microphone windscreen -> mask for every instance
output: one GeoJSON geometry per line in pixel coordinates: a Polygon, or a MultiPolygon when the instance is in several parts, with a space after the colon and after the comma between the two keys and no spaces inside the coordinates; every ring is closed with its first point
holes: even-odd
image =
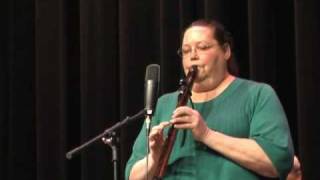
{"type": "Polygon", "coordinates": [[[152,80],[158,83],[160,80],[160,66],[157,64],[151,64],[147,66],[146,71],[145,78],[146,82],[148,80],[152,80]]]}
{"type": "Polygon", "coordinates": [[[159,90],[158,90],[160,78],[160,66],[157,64],[151,64],[147,66],[145,78],[145,107],[147,115],[152,115],[153,113],[154,106],[156,102],[158,93],[159,90]]]}

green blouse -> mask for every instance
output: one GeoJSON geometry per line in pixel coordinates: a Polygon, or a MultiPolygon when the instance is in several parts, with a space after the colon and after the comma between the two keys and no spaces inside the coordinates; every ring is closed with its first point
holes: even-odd
{"type": "MultiPolygon", "coordinates": [[[[258,143],[268,156],[276,168],[281,179],[285,179],[292,165],[293,159],[293,149],[291,137],[286,117],[281,104],[275,92],[269,85],[239,78],[237,78],[219,96],[209,101],[201,103],[192,103],[188,102],[188,105],[199,111],[206,122],[209,128],[234,137],[247,138],[253,139],[258,143]]],[[[262,177],[211,149],[204,144],[195,140],[194,139],[190,130],[178,130],[176,140],[170,157],[167,170],[164,179],[169,180],[221,180],[232,180],[236,179],[251,180],[262,179],[262,177]]],[[[171,119],[171,116],[176,106],[178,93],[176,92],[164,95],[158,100],[155,114],[152,120],[152,126],[162,121],[167,121],[171,119]]],[[[145,127],[143,127],[140,132],[134,144],[132,154],[127,164],[125,177],[128,179],[132,166],[146,155],[146,138],[145,127]]],[[[164,131],[167,133],[168,129],[164,131]]]]}

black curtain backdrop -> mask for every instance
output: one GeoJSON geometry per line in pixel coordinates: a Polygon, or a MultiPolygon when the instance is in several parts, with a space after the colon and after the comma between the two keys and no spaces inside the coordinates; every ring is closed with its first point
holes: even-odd
{"type": "MultiPolygon", "coordinates": [[[[143,108],[143,98],[145,69],[148,64],[155,63],[161,65],[161,75],[160,94],[176,90],[178,86],[178,81],[182,74],[180,61],[176,53],[180,43],[182,29],[192,21],[199,18],[214,18],[224,23],[234,36],[235,44],[235,52],[240,69],[240,76],[271,84],[278,93],[288,117],[296,152],[301,162],[305,180],[319,180],[320,147],[319,128],[319,108],[320,94],[319,81],[320,21],[318,0],[260,0],[237,1],[229,0],[188,0],[170,1],[158,0],[154,1],[146,0],[135,1],[121,0],[2,0],[0,8],[0,180],[18,180],[22,179],[39,180],[104,180],[113,178],[112,155],[110,147],[99,141],[71,160],[66,160],[64,153],[88,140],[119,121],[136,113],[143,108]]],[[[119,138],[119,175],[122,180],[125,164],[130,155],[132,144],[143,122],[140,119],[117,131],[119,138]]]]}

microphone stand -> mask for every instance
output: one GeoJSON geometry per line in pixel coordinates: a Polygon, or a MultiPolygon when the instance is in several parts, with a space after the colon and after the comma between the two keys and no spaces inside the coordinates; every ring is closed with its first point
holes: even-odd
{"type": "Polygon", "coordinates": [[[109,137],[105,138],[104,136],[102,139],[103,142],[111,147],[112,151],[112,158],[114,173],[114,180],[117,180],[118,178],[118,171],[117,173],[118,164],[117,166],[118,162],[117,148],[116,144],[118,143],[118,138],[116,137],[116,133],[114,132],[112,132],[109,137]]]}
{"type": "MultiPolygon", "coordinates": [[[[104,139],[105,136],[110,135],[112,136],[114,134],[113,132],[119,128],[122,127],[132,121],[140,118],[144,116],[145,115],[145,111],[144,109],[139,112],[131,117],[128,116],[123,120],[117,123],[111,127],[105,130],[102,133],[91,139],[79,146],[73,149],[66,153],[66,158],[69,159],[73,158],[74,155],[79,153],[81,151],[86,148],[90,145],[98,140],[102,139],[103,142],[109,145],[112,149],[113,158],[112,159],[114,166],[114,180],[117,180],[117,159],[118,161],[117,154],[117,149],[116,145],[112,142],[110,142],[109,144],[108,139],[104,139]]],[[[113,142],[114,140],[116,138],[113,138],[113,142]]]]}

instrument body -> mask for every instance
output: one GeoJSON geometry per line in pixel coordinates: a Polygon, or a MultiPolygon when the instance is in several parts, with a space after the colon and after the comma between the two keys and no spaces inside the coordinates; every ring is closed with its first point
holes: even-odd
{"type": "MultiPolygon", "coordinates": [[[[166,171],[167,166],[170,155],[176,138],[177,130],[177,129],[172,126],[171,126],[168,133],[168,136],[164,143],[163,149],[161,153],[158,166],[153,177],[154,180],[158,180],[162,179],[166,171]]],[[[185,79],[181,81],[180,80],[180,85],[178,99],[177,106],[175,107],[185,106],[187,103],[191,95],[191,90],[198,71],[197,66],[192,66],[185,79]]]]}

